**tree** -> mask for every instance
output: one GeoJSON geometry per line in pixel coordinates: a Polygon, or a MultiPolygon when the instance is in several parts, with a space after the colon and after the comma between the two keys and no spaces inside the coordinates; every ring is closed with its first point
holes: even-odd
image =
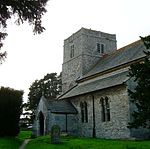
{"type": "MultiPolygon", "coordinates": [[[[47,11],[45,7],[48,1],[49,0],[1,0],[0,3],[0,30],[1,28],[0,35],[0,50],[3,45],[2,39],[3,41],[7,35],[7,34],[5,31],[5,30],[7,27],[7,20],[12,18],[14,15],[16,20],[15,23],[18,25],[22,24],[25,20],[26,21],[31,25],[33,26],[33,32],[39,34],[45,30],[45,29],[42,25],[42,21],[41,21],[43,14],[47,11]]],[[[0,63],[6,56],[6,52],[0,52],[0,63]]]]}
{"type": "Polygon", "coordinates": [[[40,99],[43,93],[44,95],[44,96],[50,100],[56,99],[56,97],[60,94],[61,90],[61,73],[58,77],[57,74],[58,73],[51,73],[46,75],[45,75],[43,79],[37,80],[35,80],[32,84],[29,89],[28,99],[27,106],[27,110],[31,110],[32,111],[31,118],[32,119],[34,118],[36,110],[37,107],[40,99]]]}
{"type": "Polygon", "coordinates": [[[20,116],[22,112],[23,93],[23,91],[13,90],[15,89],[1,87],[0,90],[0,136],[16,136],[19,132],[19,126],[20,116]]]}
{"type": "Polygon", "coordinates": [[[33,124],[32,123],[32,122],[30,118],[31,114],[31,111],[26,111],[27,107],[28,109],[27,105],[28,107],[27,103],[24,103],[22,107],[23,107],[23,111],[20,118],[20,127],[24,129],[25,129],[33,124]]]}
{"type": "Polygon", "coordinates": [[[137,128],[141,126],[145,128],[149,128],[150,130],[150,50],[149,52],[150,44],[150,36],[146,36],[148,37],[141,37],[141,39],[144,43],[145,46],[147,50],[145,51],[144,52],[146,56],[145,57],[143,62],[141,62],[131,65],[130,71],[129,72],[129,76],[134,79],[135,82],[137,83],[135,89],[133,90],[129,90],[129,94],[131,98],[133,103],[136,105],[137,109],[132,113],[133,117],[133,121],[130,123],[129,124],[129,128],[137,128]]]}

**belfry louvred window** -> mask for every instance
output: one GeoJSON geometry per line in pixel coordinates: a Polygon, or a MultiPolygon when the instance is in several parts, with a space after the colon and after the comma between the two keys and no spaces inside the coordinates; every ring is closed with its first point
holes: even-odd
{"type": "Polygon", "coordinates": [[[105,53],[104,52],[104,44],[97,43],[97,52],[101,54],[105,53]]]}

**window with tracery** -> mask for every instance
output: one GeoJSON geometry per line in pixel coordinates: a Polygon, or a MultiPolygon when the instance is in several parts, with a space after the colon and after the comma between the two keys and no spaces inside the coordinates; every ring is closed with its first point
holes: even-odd
{"type": "Polygon", "coordinates": [[[97,43],[97,52],[101,54],[105,53],[104,52],[104,44],[97,43]]]}
{"type": "Polygon", "coordinates": [[[80,103],[81,113],[81,119],[82,123],[87,123],[88,121],[88,114],[87,103],[86,102],[82,102],[80,103]]]}
{"type": "Polygon", "coordinates": [[[108,98],[109,97],[104,97],[106,98],[102,97],[100,100],[101,108],[101,118],[102,122],[110,121],[110,102],[108,98]]]}

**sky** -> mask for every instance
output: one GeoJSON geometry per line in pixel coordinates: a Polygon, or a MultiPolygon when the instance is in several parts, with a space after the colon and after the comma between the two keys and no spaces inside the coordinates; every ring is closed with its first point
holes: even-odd
{"type": "Polygon", "coordinates": [[[24,99],[26,102],[29,89],[30,85],[37,79],[41,79],[48,73],[57,72],[58,74],[62,71],[63,55],[63,44],[64,40],[83,27],[89,29],[100,31],[113,34],[116,34],[117,40],[117,45],[118,49],[135,41],[139,40],[139,36],[145,36],[150,35],[150,18],[149,20],[150,10],[149,8],[150,4],[150,0],[49,0],[49,1],[46,7],[48,12],[42,17],[43,25],[46,29],[42,34],[38,35],[33,35],[32,26],[29,26],[28,23],[18,26],[14,24],[14,18],[8,21],[8,26],[7,31],[8,35],[4,42],[4,46],[2,51],[7,51],[7,58],[0,67],[0,86],[9,87],[19,90],[25,90],[24,99]]]}

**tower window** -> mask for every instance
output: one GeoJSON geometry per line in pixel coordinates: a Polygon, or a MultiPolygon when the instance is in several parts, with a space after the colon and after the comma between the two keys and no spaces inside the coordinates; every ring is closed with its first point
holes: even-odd
{"type": "Polygon", "coordinates": [[[105,53],[104,52],[104,44],[97,43],[97,52],[101,54],[105,53]]]}
{"type": "Polygon", "coordinates": [[[101,118],[102,122],[110,121],[110,106],[108,97],[103,98],[103,96],[100,100],[101,106],[101,118]]]}
{"type": "Polygon", "coordinates": [[[71,46],[70,58],[73,58],[74,56],[74,45],[71,45],[71,46]]]}
{"type": "Polygon", "coordinates": [[[87,103],[86,102],[82,102],[80,103],[81,111],[81,119],[82,123],[87,123],[88,121],[88,116],[87,103]]]}
{"type": "Polygon", "coordinates": [[[97,52],[100,53],[100,45],[101,44],[97,43],[97,52]]]}
{"type": "Polygon", "coordinates": [[[104,44],[101,44],[101,52],[103,55],[104,51],[104,44]]]}

